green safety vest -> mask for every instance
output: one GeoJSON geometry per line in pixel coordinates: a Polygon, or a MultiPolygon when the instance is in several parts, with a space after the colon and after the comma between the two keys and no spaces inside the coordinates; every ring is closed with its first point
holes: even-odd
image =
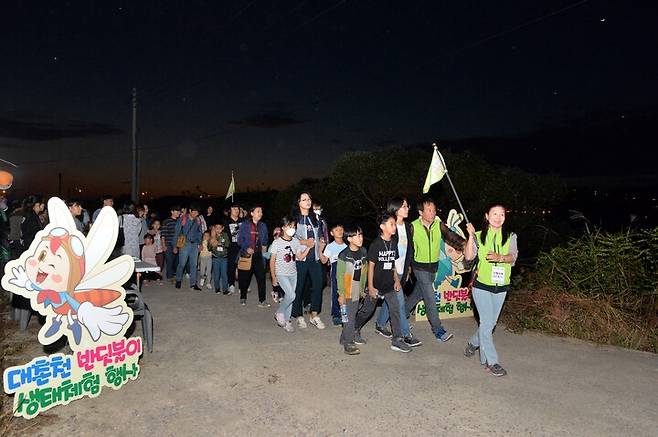
{"type": "Polygon", "coordinates": [[[474,234],[478,244],[478,250],[479,266],[478,270],[477,281],[485,285],[493,287],[497,286],[502,287],[508,286],[510,283],[511,270],[512,266],[510,263],[496,263],[488,261],[486,257],[489,252],[493,252],[504,255],[508,255],[510,247],[511,235],[501,247],[502,235],[500,231],[494,232],[489,229],[487,233],[487,238],[485,244],[481,244],[481,231],[478,231],[474,234]],[[495,265],[504,269],[504,282],[501,284],[494,283],[491,278],[492,274],[492,270],[495,265]]]}
{"type": "Polygon", "coordinates": [[[430,226],[429,230],[424,226],[420,218],[418,218],[412,222],[414,253],[414,261],[417,263],[429,264],[430,263],[437,263],[439,259],[439,250],[441,238],[440,219],[436,218],[434,222],[430,226]]]}

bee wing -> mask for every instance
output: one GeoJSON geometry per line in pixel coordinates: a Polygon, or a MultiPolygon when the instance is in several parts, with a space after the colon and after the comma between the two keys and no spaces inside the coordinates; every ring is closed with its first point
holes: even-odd
{"type": "Polygon", "coordinates": [[[50,223],[54,227],[60,227],[65,229],[70,232],[77,230],[72,215],[65,203],[60,199],[56,197],[53,197],[48,200],[48,215],[50,223]]]}
{"type": "Polygon", "coordinates": [[[95,289],[103,289],[121,291],[123,285],[130,277],[134,269],[134,263],[131,257],[127,255],[123,255],[113,260],[108,263],[98,267],[92,272],[84,277],[80,283],[76,288],[76,291],[95,289]]]}
{"type": "Polygon", "coordinates": [[[88,275],[93,276],[97,267],[102,267],[104,262],[109,258],[114,248],[119,228],[117,216],[113,208],[105,205],[102,209],[92,227],[85,241],[85,279],[88,275]]]}

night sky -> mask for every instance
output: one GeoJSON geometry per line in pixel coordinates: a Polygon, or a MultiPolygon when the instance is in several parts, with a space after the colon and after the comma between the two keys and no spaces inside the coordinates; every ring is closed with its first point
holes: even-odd
{"type": "MultiPolygon", "coordinates": [[[[175,194],[198,187],[213,194],[224,194],[233,169],[238,188],[280,188],[303,177],[327,176],[334,159],[345,151],[389,145],[439,141],[499,154],[505,150],[492,148],[503,138],[515,138],[515,164],[535,171],[537,154],[559,155],[569,141],[541,133],[543,129],[591,120],[617,125],[635,117],[651,122],[658,112],[657,9],[653,2],[587,1],[501,1],[497,2],[387,1],[214,1],[160,2],[144,1],[12,2],[3,6],[0,52],[0,157],[17,163],[14,194],[57,194],[58,173],[62,173],[64,194],[77,187],[83,189],[82,196],[130,192],[131,134],[131,91],[138,88],[138,141],[142,150],[142,189],[152,195],[175,194]],[[489,144],[481,138],[498,138],[489,144]]],[[[572,153],[560,161],[578,160],[578,166],[560,165],[538,169],[566,174],[609,175],[594,141],[582,141],[582,155],[572,153]]],[[[620,147],[627,158],[611,158],[629,171],[656,173],[635,156],[651,138],[642,137],[620,147]]]]}

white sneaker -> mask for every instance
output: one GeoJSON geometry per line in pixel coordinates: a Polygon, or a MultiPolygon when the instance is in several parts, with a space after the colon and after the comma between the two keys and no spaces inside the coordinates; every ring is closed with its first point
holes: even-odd
{"type": "Polygon", "coordinates": [[[295,331],[295,330],[292,323],[290,321],[286,321],[284,327],[283,325],[283,329],[287,332],[291,333],[295,331]]]}
{"type": "Polygon", "coordinates": [[[205,279],[203,278],[202,277],[199,281],[199,287],[203,287],[204,285],[205,279]]]}
{"type": "Polygon", "coordinates": [[[310,318],[309,322],[313,325],[318,329],[323,330],[321,329],[325,329],[325,326],[321,319],[320,320],[319,316],[315,316],[315,317],[310,318]]]}
{"type": "Polygon", "coordinates": [[[210,283],[209,282],[206,286],[207,289],[212,290],[212,284],[210,283]]]}
{"type": "Polygon", "coordinates": [[[190,274],[189,273],[185,273],[185,278],[189,279],[190,278],[190,274]]]}
{"type": "Polygon", "coordinates": [[[274,318],[275,318],[276,323],[281,327],[285,327],[286,323],[290,323],[285,321],[284,315],[280,313],[276,313],[274,318]]]}
{"type": "Polygon", "coordinates": [[[235,287],[234,285],[230,285],[228,290],[230,294],[234,293],[235,291],[235,287]]]}
{"type": "Polygon", "coordinates": [[[307,328],[307,324],[304,318],[300,316],[300,317],[297,318],[297,324],[299,328],[303,329],[307,328]]]}

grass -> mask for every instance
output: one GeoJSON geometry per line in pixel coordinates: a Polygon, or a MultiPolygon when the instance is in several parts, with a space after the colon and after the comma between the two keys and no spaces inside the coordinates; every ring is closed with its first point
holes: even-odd
{"type": "Polygon", "coordinates": [[[530,329],[558,335],[570,336],[594,342],[658,353],[658,228],[651,230],[635,230],[612,234],[597,231],[539,255],[534,271],[521,281],[521,288],[531,291],[514,291],[509,294],[501,318],[508,328],[514,331],[530,329]]]}

